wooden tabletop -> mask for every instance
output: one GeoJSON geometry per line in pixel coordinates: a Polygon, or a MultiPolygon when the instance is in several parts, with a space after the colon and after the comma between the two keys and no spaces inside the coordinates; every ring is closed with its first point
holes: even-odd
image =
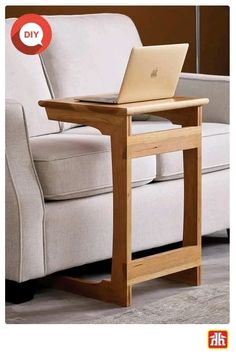
{"type": "Polygon", "coordinates": [[[209,98],[181,97],[175,97],[171,98],[130,103],[122,104],[106,104],[100,103],[84,102],[78,101],[78,97],[68,97],[66,98],[56,99],[40,100],[39,105],[46,108],[51,108],[67,110],[82,112],[100,113],[118,115],[131,115],[154,112],[170,110],[204,105],[209,103],[209,98]]]}

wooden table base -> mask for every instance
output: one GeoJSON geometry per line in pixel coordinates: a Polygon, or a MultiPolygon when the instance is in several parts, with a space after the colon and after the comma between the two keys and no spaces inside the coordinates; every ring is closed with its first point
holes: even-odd
{"type": "Polygon", "coordinates": [[[90,297],[124,306],[130,306],[132,298],[132,285],[155,278],[166,276],[171,279],[193,285],[200,285],[201,249],[201,135],[202,105],[208,103],[207,99],[176,98],[176,100],[160,100],[141,103],[111,106],[107,105],[83,103],[76,102],[72,99],[40,101],[40,105],[46,107],[49,119],[89,125],[98,128],[103,134],[111,136],[112,165],[113,179],[113,242],[111,279],[98,282],[91,282],[72,277],[62,277],[54,281],[55,287],[90,297]],[[184,216],[183,247],[162,253],[133,260],[131,258],[131,159],[139,157],[169,152],[183,150],[184,168],[184,216]],[[182,128],[164,131],[147,133],[135,135],[131,135],[131,114],[149,113],[167,118],[174,123],[182,125],[182,128]]]}
{"type": "Polygon", "coordinates": [[[132,299],[132,285],[152,279],[164,276],[170,280],[188,284],[189,285],[196,286],[200,285],[200,279],[201,249],[197,246],[189,246],[178,250],[170,251],[157,255],[145,257],[142,260],[138,259],[129,263],[128,268],[128,281],[122,284],[118,284],[110,279],[94,282],[96,281],[83,280],[77,277],[63,276],[54,277],[50,282],[50,286],[61,290],[68,291],[73,293],[123,306],[130,306],[132,299]],[[182,255],[184,259],[179,259],[182,255]]]}

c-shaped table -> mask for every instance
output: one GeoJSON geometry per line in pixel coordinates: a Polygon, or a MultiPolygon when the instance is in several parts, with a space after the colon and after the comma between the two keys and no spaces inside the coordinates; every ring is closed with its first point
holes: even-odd
{"type": "Polygon", "coordinates": [[[107,104],[81,102],[73,98],[54,99],[38,101],[40,106],[45,107],[49,119],[66,122],[77,123],[97,128],[102,134],[111,136],[112,169],[113,181],[113,242],[111,279],[105,279],[99,282],[93,282],[71,277],[60,277],[56,280],[54,285],[62,289],[123,306],[130,306],[132,298],[132,285],[158,277],[167,276],[175,280],[194,285],[200,285],[201,249],[201,136],[202,106],[210,101],[206,98],[180,97],[142,102],[115,105],[107,104]],[[131,159],[146,156],[175,151],[183,150],[184,172],[184,208],[183,247],[138,259],[132,260],[131,235],[131,159]],[[165,117],[173,123],[181,125],[181,128],[176,129],[131,135],[131,128],[132,116],[145,113],[165,117]]]}

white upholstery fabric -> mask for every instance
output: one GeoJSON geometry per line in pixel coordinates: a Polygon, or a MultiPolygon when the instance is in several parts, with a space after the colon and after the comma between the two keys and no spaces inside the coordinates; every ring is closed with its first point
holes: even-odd
{"type": "Polygon", "coordinates": [[[59,132],[59,123],[55,121],[49,121],[46,114],[45,110],[38,105],[38,100],[43,99],[51,98],[49,90],[45,78],[40,59],[38,55],[27,55],[20,52],[16,49],[12,43],[10,36],[11,28],[16,19],[8,19],[6,22],[6,87],[5,97],[16,100],[23,105],[27,122],[28,131],[30,136],[34,136],[51,133],[59,132]]]}
{"type": "Polygon", "coordinates": [[[210,100],[208,105],[204,106],[203,113],[203,120],[206,122],[222,123],[229,124],[229,77],[227,76],[208,75],[202,74],[198,74],[182,73],[177,87],[176,94],[178,96],[191,96],[206,97],[210,100]]]}
{"type": "MultiPolygon", "coordinates": [[[[228,168],[230,163],[229,152],[229,124],[211,123],[203,123],[202,130],[202,173],[206,173],[221,170],[228,168]]],[[[171,152],[173,153],[168,153],[157,155],[157,173],[156,180],[165,180],[179,178],[183,177],[183,152],[171,152]]]]}
{"type": "MultiPolygon", "coordinates": [[[[113,92],[118,92],[120,87],[130,52],[133,46],[140,46],[141,42],[137,31],[131,19],[126,16],[118,14],[95,14],[91,15],[59,16],[45,16],[52,28],[52,41],[49,47],[42,55],[43,61],[48,74],[55,97],[75,96],[113,92]]],[[[64,126],[67,128],[73,125],[67,122],[64,126]]]]}
{"type": "MultiPolygon", "coordinates": [[[[203,123],[202,130],[202,147],[203,151],[202,156],[202,172],[206,173],[224,169],[229,167],[229,124],[211,123],[203,123]]],[[[157,160],[156,167],[157,167],[156,176],[157,181],[179,178],[183,177],[183,165],[182,152],[172,152],[170,153],[161,154],[156,156],[157,160]]],[[[160,130],[177,128],[180,126],[171,124],[170,122],[165,120],[166,121],[158,121],[132,122],[132,133],[135,134],[160,130]]],[[[90,127],[80,127],[65,131],[62,133],[68,135],[75,134],[101,134],[97,129],[90,127]]]]}
{"type": "Polygon", "coordinates": [[[7,100],[6,105],[6,275],[7,279],[20,282],[45,275],[44,260],[44,202],[42,193],[35,169],[30,151],[25,119],[22,105],[12,100],[7,100]]]}
{"type": "MultiPolygon", "coordinates": [[[[104,259],[111,257],[112,243],[112,194],[108,193],[92,197],[61,201],[49,202],[45,204],[46,208],[46,256],[47,272],[51,273],[64,269],[104,259]]],[[[183,179],[150,184],[132,190],[133,219],[132,226],[132,250],[136,251],[151,248],[182,240],[183,200],[183,179]]],[[[203,175],[203,213],[202,234],[206,234],[229,227],[229,170],[225,170],[203,175]]]]}
{"type": "MultiPolygon", "coordinates": [[[[112,190],[112,175],[111,154],[110,139],[108,136],[94,135],[83,135],[56,134],[52,135],[32,138],[30,142],[35,164],[45,197],[47,199],[66,199],[86,196],[108,192],[112,190]]],[[[151,181],[155,178],[156,166],[155,156],[135,159],[132,163],[132,176],[133,186],[139,186],[147,183],[151,181]]]]}

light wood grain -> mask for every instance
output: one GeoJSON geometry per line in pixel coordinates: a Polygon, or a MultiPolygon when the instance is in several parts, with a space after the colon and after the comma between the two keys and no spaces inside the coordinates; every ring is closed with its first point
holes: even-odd
{"type": "Polygon", "coordinates": [[[117,304],[117,305],[126,307],[130,305],[131,293],[130,295],[129,291],[132,287],[127,284],[126,289],[122,289],[115,285],[111,283],[111,280],[107,279],[97,282],[95,281],[83,280],[79,278],[67,276],[56,276],[50,281],[50,286],[58,289],[71,292],[77,294],[83,295],[90,298],[95,298],[102,301],[117,304]]]}
{"type": "Polygon", "coordinates": [[[195,267],[200,265],[200,258],[201,250],[199,246],[189,246],[169,251],[161,253],[157,255],[148,256],[143,258],[134,260],[135,261],[130,262],[128,269],[128,283],[133,285],[140,282],[149,280],[155,278],[164,276],[171,273],[175,273],[186,269],[195,267]]]}
{"type": "Polygon", "coordinates": [[[66,122],[83,124],[84,125],[91,126],[100,130],[102,134],[107,135],[112,135],[113,130],[120,125],[121,119],[109,114],[93,113],[92,115],[91,112],[81,111],[79,113],[76,111],[64,109],[54,108],[48,107],[50,108],[45,108],[49,119],[59,121],[66,122]]]}
{"type": "MultiPolygon", "coordinates": [[[[197,245],[201,247],[201,184],[202,186],[201,168],[202,148],[200,139],[200,145],[194,149],[186,150],[183,152],[184,166],[184,211],[183,242],[183,246],[197,245]]],[[[201,267],[199,266],[189,270],[188,270],[174,274],[169,278],[184,282],[193,285],[200,285],[201,275],[201,267]]],[[[185,128],[191,125],[198,126],[202,125],[202,107],[198,107],[188,111],[188,120],[183,119],[182,124],[185,128]]]]}
{"type": "Polygon", "coordinates": [[[171,99],[151,101],[118,105],[87,103],[78,102],[73,98],[40,101],[40,105],[46,108],[48,119],[87,125],[100,129],[101,134],[111,135],[113,188],[113,242],[111,279],[96,283],[86,281],[71,277],[60,278],[56,281],[55,286],[102,300],[111,302],[124,306],[130,306],[132,298],[132,285],[150,279],[171,274],[174,280],[184,281],[193,285],[200,285],[201,243],[201,130],[202,110],[201,105],[208,103],[208,99],[181,97],[175,97],[171,99]],[[183,150],[184,162],[184,222],[183,245],[181,249],[165,252],[161,254],[131,261],[131,158],[145,156],[178,150],[183,150]],[[163,116],[175,123],[182,125],[182,128],[165,131],[140,134],[131,136],[131,114],[150,113],[163,116]]]}
{"type": "Polygon", "coordinates": [[[172,98],[160,100],[150,101],[136,103],[132,103],[124,105],[120,105],[121,108],[126,108],[127,110],[127,114],[134,115],[136,114],[149,113],[179,109],[194,107],[198,107],[203,105],[208,104],[209,100],[206,98],[183,97],[182,97],[174,97],[172,98]]]}
{"type": "MultiPolygon", "coordinates": [[[[201,262],[200,265],[196,267],[182,271],[170,274],[164,277],[167,279],[175,282],[182,283],[193,286],[197,286],[201,284],[201,262]]],[[[201,254],[200,252],[199,259],[201,259],[201,254]]]]}
{"type": "Polygon", "coordinates": [[[201,127],[190,127],[157,132],[139,134],[128,137],[128,157],[133,158],[163,153],[176,151],[196,148],[200,145],[201,135],[201,127]]]}
{"type": "Polygon", "coordinates": [[[112,264],[112,268],[111,281],[114,288],[120,293],[120,297],[125,296],[122,302],[126,302],[126,306],[130,305],[131,299],[131,288],[128,284],[127,279],[127,271],[128,263],[131,259],[131,161],[128,157],[127,152],[127,141],[130,134],[131,117],[124,116],[120,123],[120,126],[114,130],[111,136],[112,158],[113,193],[113,241],[112,264]]]}
{"type": "Polygon", "coordinates": [[[208,98],[182,97],[176,97],[165,99],[154,100],[142,102],[129,103],[123,104],[109,104],[86,102],[82,102],[77,100],[73,97],[64,98],[51,100],[40,100],[39,105],[43,107],[53,108],[64,109],[71,111],[93,113],[98,113],[111,114],[114,116],[135,115],[145,113],[152,113],[171,110],[202,106],[209,103],[208,98]]]}
{"type": "Polygon", "coordinates": [[[65,98],[49,100],[41,100],[39,101],[39,105],[46,108],[52,108],[62,110],[72,111],[80,113],[82,112],[86,114],[86,113],[93,114],[99,113],[102,114],[110,114],[114,116],[123,116],[127,113],[127,109],[115,104],[106,104],[98,103],[98,104],[90,102],[82,102],[75,99],[77,98],[71,97],[67,97],[65,98]]]}
{"type": "MultiPolygon", "coordinates": [[[[202,150],[201,145],[195,149],[187,150],[183,151],[184,165],[184,220],[183,243],[184,246],[195,245],[201,246],[201,216],[202,184],[201,168],[202,162],[202,150]]],[[[201,271],[200,266],[189,272],[192,276],[192,285],[200,285],[200,275],[201,271]]],[[[197,112],[193,110],[193,114],[191,119],[193,124],[195,119],[195,125],[198,125],[202,123],[202,107],[198,107],[197,112]]],[[[189,123],[185,123],[185,126],[191,124],[189,119],[189,123]]],[[[183,276],[186,278],[186,271],[183,276]]]]}
{"type": "Polygon", "coordinates": [[[178,124],[183,126],[184,127],[194,126],[201,125],[201,121],[197,120],[199,107],[198,106],[194,106],[192,107],[188,107],[176,109],[171,110],[163,111],[152,112],[152,115],[155,115],[163,117],[169,120],[174,124],[178,124]]]}

